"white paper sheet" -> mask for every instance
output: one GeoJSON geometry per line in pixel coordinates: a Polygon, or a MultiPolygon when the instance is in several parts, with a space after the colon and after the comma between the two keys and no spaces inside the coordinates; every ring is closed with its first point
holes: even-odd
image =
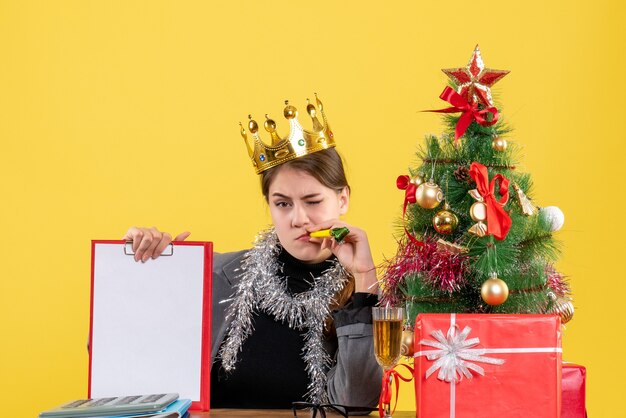
{"type": "Polygon", "coordinates": [[[101,397],[140,394],[177,392],[181,397],[196,401],[200,400],[204,260],[204,246],[184,245],[174,246],[174,253],[145,263],[135,262],[132,256],[124,255],[124,244],[95,243],[95,249],[91,378],[91,397],[101,397]]]}

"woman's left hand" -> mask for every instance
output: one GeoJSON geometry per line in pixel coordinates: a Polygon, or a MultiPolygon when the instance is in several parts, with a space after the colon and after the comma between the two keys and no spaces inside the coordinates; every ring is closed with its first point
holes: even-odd
{"type": "Polygon", "coordinates": [[[306,228],[309,233],[318,230],[345,227],[349,229],[349,234],[343,238],[342,243],[337,243],[334,238],[330,237],[326,238],[310,238],[310,242],[314,242],[321,243],[321,249],[329,248],[346,270],[350,272],[355,278],[355,292],[377,293],[378,289],[378,284],[376,274],[376,267],[374,263],[367,235],[365,231],[356,227],[337,220],[333,220],[318,224],[309,226],[306,228]]]}

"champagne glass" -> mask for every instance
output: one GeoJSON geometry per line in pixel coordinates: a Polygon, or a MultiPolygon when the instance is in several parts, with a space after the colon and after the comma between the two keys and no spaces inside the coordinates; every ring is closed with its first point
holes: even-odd
{"type": "MultiPolygon", "coordinates": [[[[400,358],[401,354],[402,337],[404,314],[404,309],[400,307],[372,307],[373,320],[374,350],[377,361],[386,372],[392,370],[395,366],[400,358]]],[[[385,414],[385,418],[391,418],[390,402],[383,405],[385,414]]],[[[390,381],[394,376],[389,375],[390,381]]],[[[387,384],[391,385],[391,381],[387,384]]]]}

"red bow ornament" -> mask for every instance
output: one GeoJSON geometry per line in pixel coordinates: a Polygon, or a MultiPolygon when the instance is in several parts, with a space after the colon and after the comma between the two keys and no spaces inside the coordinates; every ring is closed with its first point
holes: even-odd
{"type": "MultiPolygon", "coordinates": [[[[405,190],[405,196],[403,208],[403,220],[405,215],[407,206],[410,203],[416,203],[416,199],[415,195],[418,185],[411,181],[410,177],[406,175],[402,175],[397,178],[396,184],[398,189],[405,190]]],[[[418,246],[422,246],[425,244],[418,240],[410,234],[408,230],[404,227],[405,232],[410,241],[414,244],[418,246]]]]}
{"type": "Polygon", "coordinates": [[[396,181],[397,188],[401,190],[405,190],[404,212],[406,211],[406,207],[408,203],[416,203],[415,193],[417,189],[417,185],[412,181],[408,175],[402,175],[397,178],[397,183],[396,181]]]}
{"type": "Polygon", "coordinates": [[[509,196],[509,180],[501,174],[496,174],[489,183],[488,171],[485,166],[477,162],[473,162],[470,167],[470,176],[477,183],[477,188],[469,191],[470,195],[478,201],[470,208],[470,215],[477,223],[470,228],[469,232],[481,237],[487,235],[492,235],[499,240],[504,240],[512,225],[512,221],[509,215],[504,209],[504,205],[508,202],[509,196]],[[498,201],[495,196],[495,187],[499,184],[498,192],[501,197],[498,201]],[[487,226],[482,222],[486,220],[487,226]]]}
{"type": "Polygon", "coordinates": [[[459,138],[463,135],[469,126],[474,120],[482,126],[493,126],[498,120],[499,115],[497,108],[492,106],[479,110],[477,102],[469,102],[452,88],[446,87],[439,97],[452,105],[452,107],[438,110],[429,110],[429,112],[450,113],[462,112],[455,128],[455,145],[459,138]],[[490,121],[485,115],[492,114],[490,121]]]}

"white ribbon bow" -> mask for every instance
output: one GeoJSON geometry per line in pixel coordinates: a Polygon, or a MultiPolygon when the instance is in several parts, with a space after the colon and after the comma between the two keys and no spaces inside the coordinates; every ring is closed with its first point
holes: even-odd
{"type": "Polygon", "coordinates": [[[488,350],[482,349],[473,349],[480,341],[478,337],[466,339],[471,331],[470,327],[466,326],[463,331],[457,334],[458,325],[454,324],[449,329],[446,337],[441,330],[435,330],[431,334],[437,341],[422,339],[419,344],[436,348],[436,350],[426,350],[419,353],[425,355],[427,359],[431,361],[436,360],[434,364],[426,371],[426,378],[439,369],[438,379],[451,383],[455,383],[465,377],[471,380],[472,376],[471,369],[484,377],[484,369],[480,366],[471,362],[478,362],[499,365],[503,364],[505,360],[496,358],[484,357],[488,350]]]}

